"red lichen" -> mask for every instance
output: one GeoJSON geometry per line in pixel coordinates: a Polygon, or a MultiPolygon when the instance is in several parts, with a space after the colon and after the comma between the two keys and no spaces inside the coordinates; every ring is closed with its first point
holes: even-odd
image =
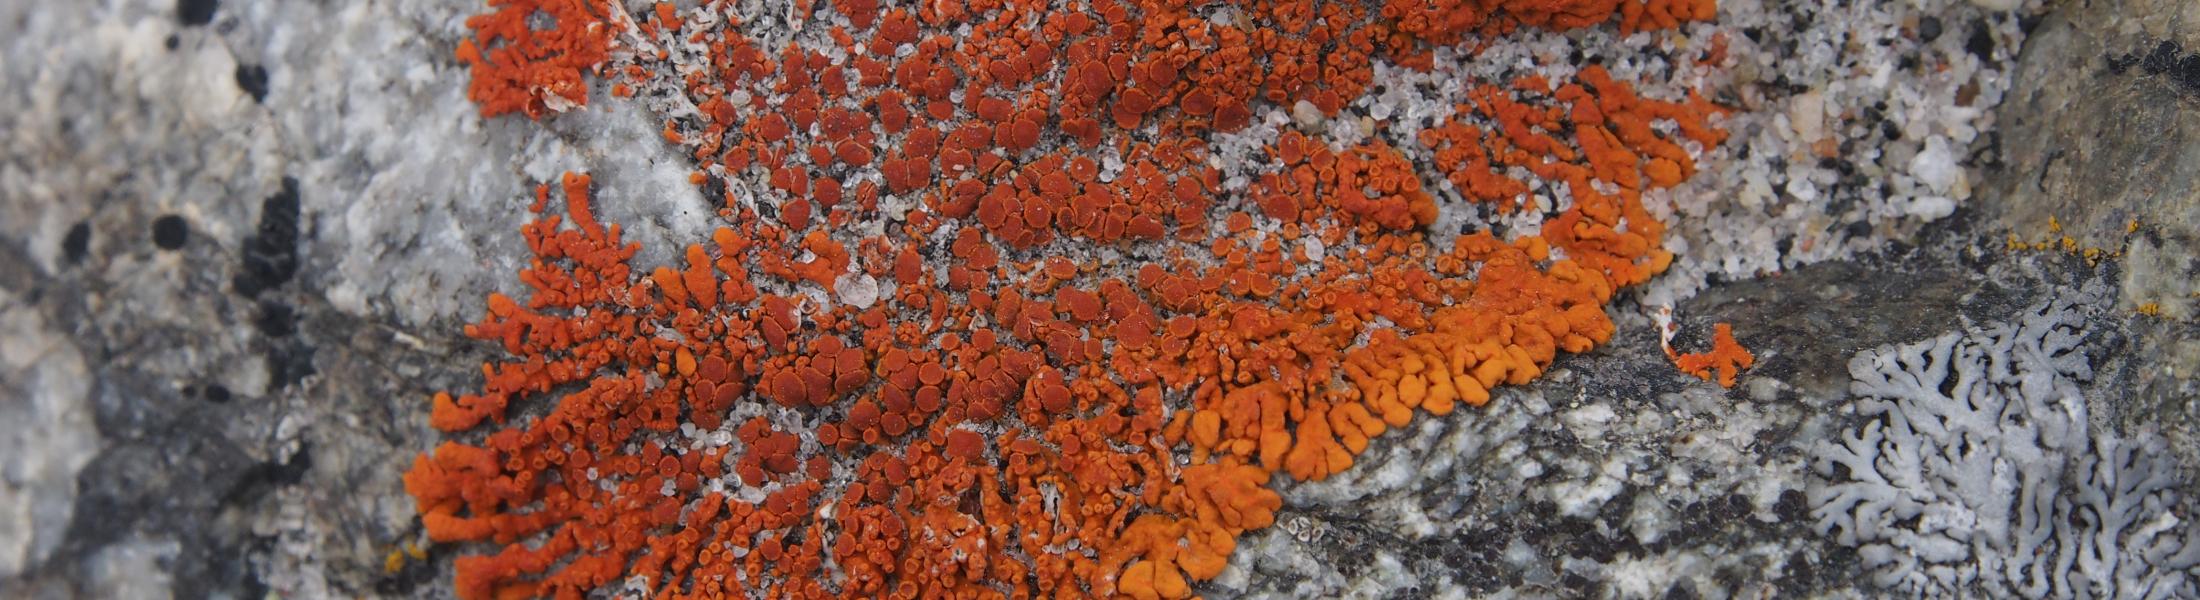
{"type": "Polygon", "coordinates": [[[833,48],[751,40],[738,19],[659,4],[635,33],[616,5],[511,1],[479,20],[469,55],[485,113],[542,110],[587,99],[579,75],[599,63],[614,34],[695,42],[707,69],[653,52],[621,53],[625,89],[683,91],[698,110],[666,123],[666,139],[697,160],[692,180],[726,193],[710,243],[688,245],[672,264],[635,269],[636,246],[593,216],[586,175],[561,180],[564,216],[551,213],[551,187],[537,188],[525,301],[497,294],[467,335],[500,343],[511,357],[486,364],[480,393],[434,395],[430,423],[442,431],[496,430],[422,454],[404,477],[432,540],[501,546],[456,560],[459,596],[581,596],[633,580],[665,596],[863,597],[1030,596],[1181,598],[1222,571],[1240,535],[1271,525],[1282,503],[1272,479],[1318,480],[1348,468],[1376,437],[1415,418],[1488,403],[1496,386],[1532,381],[1563,352],[1583,352],[1612,337],[1612,294],[1664,270],[1663,227],[1641,204],[1643,191],[1679,184],[1696,166],[1667,130],[1709,146],[1721,140],[1703,99],[1649,100],[1593,64],[1568,81],[1476,82],[1455,116],[1407,141],[1433,153],[1421,167],[1384,132],[1346,146],[1287,130],[1241,200],[1227,192],[1208,135],[1248,127],[1255,112],[1304,101],[1333,116],[1369,87],[1376,59],[1424,69],[1434,47],[1529,27],[1654,29],[1709,16],[1708,2],[1657,0],[1248,4],[1227,24],[1181,4],[1106,0],[1072,13],[1031,1],[933,3],[882,10],[875,2],[796,3],[788,18],[826,31],[833,48]],[[1530,201],[1539,186],[1567,186],[1572,204],[1509,240],[1478,231],[1435,243],[1438,179],[1498,212],[1546,210],[1530,201]],[[1138,263],[1079,263],[1068,256],[1138,256],[1138,263]],[[556,17],[554,31],[524,25],[537,9],[556,17]],[[872,302],[844,303],[860,289],[879,290],[872,302]],[[851,30],[814,14],[846,15],[851,30]]]}
{"type": "Polygon", "coordinates": [[[1708,352],[1680,354],[1668,348],[1666,352],[1680,370],[1708,381],[1714,380],[1714,370],[1718,385],[1731,388],[1735,383],[1739,372],[1754,366],[1755,356],[1734,339],[1730,324],[1722,322],[1715,325],[1711,348],[1708,352]]]}
{"type": "Polygon", "coordinates": [[[614,30],[607,21],[609,7],[600,0],[490,0],[495,11],[468,18],[467,27],[474,31],[474,38],[461,41],[456,56],[470,67],[473,74],[467,97],[480,105],[485,118],[516,111],[537,119],[547,111],[560,111],[561,107],[586,105],[588,94],[585,78],[608,59],[614,30]],[[551,27],[538,30],[535,20],[546,19],[551,27]]]}

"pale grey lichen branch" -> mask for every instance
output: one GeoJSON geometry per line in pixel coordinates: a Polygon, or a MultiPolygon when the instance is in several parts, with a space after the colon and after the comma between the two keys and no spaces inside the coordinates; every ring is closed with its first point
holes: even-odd
{"type": "Polygon", "coordinates": [[[2200,562],[2200,536],[2187,520],[2195,506],[2177,491],[2181,475],[2160,438],[2146,432],[2128,438],[2091,424],[2082,384],[2094,378],[2084,347],[2086,315],[2101,298],[2095,291],[2049,301],[2001,325],[1950,333],[1925,341],[1864,351],[1851,360],[1853,407],[1863,421],[1815,449],[1813,466],[1818,479],[1806,493],[1817,531],[1853,548],[1876,585],[1915,595],[2146,598],[2190,597],[2196,594],[2193,567],[2200,562]]]}

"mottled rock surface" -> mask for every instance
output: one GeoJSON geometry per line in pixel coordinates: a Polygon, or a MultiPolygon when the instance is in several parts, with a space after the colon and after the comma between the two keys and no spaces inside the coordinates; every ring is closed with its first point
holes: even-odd
{"type": "MultiPolygon", "coordinates": [[[[473,386],[490,348],[457,335],[489,291],[511,291],[524,248],[517,232],[526,185],[584,165],[595,175],[605,220],[625,223],[649,265],[700,232],[704,204],[644,107],[607,101],[548,123],[479,119],[451,50],[473,5],[447,2],[306,3],[121,0],[102,3],[7,3],[0,12],[0,160],[0,597],[448,597],[450,547],[428,547],[425,560],[386,560],[422,535],[398,473],[437,438],[426,424],[428,392],[473,386]]],[[[1993,129],[1966,142],[1911,143],[1897,161],[1865,146],[1836,152],[1914,168],[1896,175],[1837,161],[1795,167],[1793,179],[1675,209],[1685,216],[1745,223],[1743,208],[1811,232],[1800,237],[1766,229],[1697,229],[1691,243],[1727,263],[1693,263],[1656,297],[1680,298],[1681,347],[1704,348],[1710,322],[1729,322],[1760,362],[1730,391],[1677,372],[1665,358],[1642,298],[1622,303],[1620,335],[1607,348],[1565,359],[1536,385],[1504,391],[1487,409],[1422,420],[1376,444],[1356,468],[1325,482],[1289,486],[1279,525],[1248,538],[1210,595],[1393,597],[1440,595],[1781,597],[1847,590],[1871,595],[1857,551],[1819,536],[1804,499],[1814,445],[1849,425],[1849,358],[1861,351],[2006,319],[2060,291],[2099,281],[2116,304],[2093,317],[2087,397],[2102,428],[2160,431],[2189,475],[2200,453],[2200,312],[2200,74],[2200,6],[2174,0],[2100,0],[2022,16],[1953,9],[1892,25],[1913,44],[1972,62],[2018,59],[1993,129]],[[1901,176],[1910,191],[1876,195],[1853,192],[1901,176]],[[2031,31],[2021,49],[1995,42],[2006,31],[2031,31]],[[1823,187],[1840,209],[1795,198],[1823,187]]],[[[1761,146],[1790,150],[1791,116],[1830,117],[1824,94],[1769,67],[1740,77],[1763,112],[1761,146]]],[[[1942,135],[1972,125],[1919,118],[1887,126],[1942,135]]],[[[1821,56],[1826,72],[1869,71],[1821,56]]],[[[1757,16],[1764,3],[1733,2],[1734,10],[1757,16]]],[[[1845,139],[1903,138],[1864,129],[1845,139]]],[[[1803,36],[1769,31],[1769,47],[1803,36]]]]}
{"type": "Polygon", "coordinates": [[[2160,319],[2135,319],[2131,326],[2132,346],[2150,350],[2127,354],[2132,409],[2123,419],[2162,428],[2185,449],[2200,445],[2192,400],[2200,395],[2200,279],[2200,151],[2200,48],[2200,4],[2174,1],[2106,0],[2048,14],[2035,31],[2010,96],[1999,111],[2009,126],[2002,132],[1999,162],[1988,169],[1997,201],[1981,205],[1981,220],[2017,241],[2123,253],[2119,265],[2122,310],[2158,312],[2160,319]]]}

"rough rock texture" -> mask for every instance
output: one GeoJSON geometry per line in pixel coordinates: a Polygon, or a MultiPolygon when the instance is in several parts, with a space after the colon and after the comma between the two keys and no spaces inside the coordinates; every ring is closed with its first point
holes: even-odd
{"type": "Polygon", "coordinates": [[[2200,269],[2200,154],[2192,150],[2200,144],[2200,4],[2176,1],[2104,0],[2049,14],[2033,32],[2011,94],[1999,110],[2005,123],[1997,162],[1989,166],[1990,193],[2002,199],[1981,205],[1981,219],[2016,242],[2050,245],[2057,251],[2121,250],[2120,310],[2158,312],[2160,317],[2133,320],[2133,347],[2154,349],[2121,357],[2132,374],[2130,397],[2135,409],[2121,417],[2131,424],[2160,427],[2178,447],[2200,445],[2192,400],[2200,394],[2200,269]]]}
{"type": "MultiPolygon", "coordinates": [[[[605,101],[542,126],[478,117],[450,51],[474,5],[448,2],[313,3],[111,2],[0,4],[0,157],[0,597],[447,597],[450,548],[427,548],[425,560],[387,558],[421,539],[411,502],[396,481],[403,462],[430,444],[425,394],[473,385],[488,348],[457,335],[490,290],[513,291],[525,184],[584,164],[595,175],[606,218],[658,253],[691,238],[702,203],[644,107],[605,101]]],[[[2200,251],[2200,82],[2200,7],[2175,0],[2099,0],[2023,16],[1936,2],[1934,12],[1779,12],[1787,3],[1728,2],[1728,11],[1761,51],[1826,50],[1735,76],[1749,113],[1730,123],[1756,153],[1702,176],[1743,190],[1728,198],[1706,182],[1674,214],[1712,224],[1675,234],[1695,251],[1669,281],[1621,308],[1621,333],[1609,347],[1562,361],[1549,377],[1490,404],[1389,435],[1352,472],[1288,489],[1278,526],[1249,539],[1209,595],[1392,597],[1483,595],[1785,597],[1808,591],[1877,593],[1856,550],[1814,532],[1807,497],[1811,449],[1852,425],[1849,361],[1856,353],[2004,321],[2061,290],[2098,280],[2114,307],[2091,317],[2093,378],[2083,384],[2094,418],[2113,431],[2159,433],[2188,481],[2200,449],[2200,326],[2194,323],[2200,251]],[[1646,314],[1669,301],[1685,326],[1676,344],[1702,348],[1710,322],[1729,322],[1760,362],[1730,391],[1674,371],[1646,314]],[[1922,61],[1974,79],[1899,78],[1904,88],[1868,88],[1877,67],[1912,71],[1922,61]],[[1844,18],[1888,40],[1826,40],[1810,26],[1844,18]],[[2001,106],[1962,118],[1945,116],[1981,97],[2001,106]],[[2075,239],[2067,254],[2048,216],[2075,239]],[[1873,129],[1827,131],[1860,117],[1873,129]],[[2123,254],[2091,262],[2084,247],[2123,254]],[[2012,249],[2008,236],[2049,249],[2012,249]]]]}
{"type": "MultiPolygon", "coordinates": [[[[2133,264],[2155,262],[2154,252],[2191,254],[2200,219],[2200,157],[2186,151],[2200,134],[2200,59],[2200,5],[2177,1],[2101,0],[2081,10],[2058,11],[2045,17],[2031,34],[2017,84],[2000,110],[2009,123],[2002,131],[1993,189],[2004,201],[1992,203],[1981,216],[2030,240],[2046,237],[2049,217],[2057,218],[2080,246],[2115,248],[2128,238],[2149,248],[2131,248],[2133,264]],[[2127,225],[2136,218],[2144,235],[2132,235],[2127,225]]],[[[2191,316],[2191,288],[2159,288],[2148,285],[2128,300],[2135,303],[2158,301],[2174,316],[2191,316]]]]}

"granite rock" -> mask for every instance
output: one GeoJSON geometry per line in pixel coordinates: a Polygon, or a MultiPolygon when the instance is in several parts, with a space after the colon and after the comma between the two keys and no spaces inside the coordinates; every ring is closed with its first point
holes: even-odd
{"type": "MultiPolygon", "coordinates": [[[[452,52],[472,4],[428,2],[312,3],[118,0],[0,5],[0,143],[0,597],[448,597],[451,547],[427,547],[424,560],[387,560],[424,539],[398,473],[439,438],[426,424],[426,394],[475,385],[491,348],[458,335],[491,291],[512,292],[525,247],[517,233],[533,183],[584,166],[594,174],[605,220],[623,223],[651,266],[694,238],[705,207],[647,105],[604,101],[541,124],[479,117],[452,52]]],[[[2093,377],[2083,387],[2101,428],[2160,433],[2179,465],[2200,464],[2200,347],[2192,312],[2200,213],[2200,100],[2177,71],[2200,45],[2200,8],[2170,0],[2110,0],[2034,13],[2019,3],[1894,2],[1844,12],[1780,2],[1728,2],[1763,57],[1802,47],[1810,56],[1738,68],[1732,100],[1751,110],[1728,124],[1747,134],[1736,150],[1670,210],[1697,222],[1671,240],[1686,250],[1674,276],[1616,305],[1621,333],[1608,347],[1562,360],[1542,382],[1503,392],[1487,409],[1422,421],[1382,439],[1353,469],[1324,482],[1287,486],[1277,526],[1247,538],[1209,596],[1785,597],[1807,593],[1872,595],[1858,552],[1816,535],[1807,516],[1811,448],[1855,423],[1847,364],[1856,353],[2006,320],[2061,290],[2096,285],[2117,308],[2090,317],[2093,377]],[[1760,362],[1730,391],[1674,371],[1647,316],[1668,305],[1684,324],[1676,345],[1702,347],[1711,322],[1729,322],[1760,362]],[[1840,22],[1889,37],[1853,48],[1799,21],[1840,22]],[[1872,61],[1913,64],[1889,87],[1873,88],[1872,61]],[[2055,216],[2080,252],[2064,252],[2046,217],[2055,216]],[[1827,161],[1793,161],[1814,144],[1832,147],[1827,161]],[[2010,235],[2051,248],[2012,248],[2010,235]],[[1873,112],[1879,125],[1842,127],[1873,112]],[[2086,246],[2120,254],[2089,261],[2086,246]]]]}

